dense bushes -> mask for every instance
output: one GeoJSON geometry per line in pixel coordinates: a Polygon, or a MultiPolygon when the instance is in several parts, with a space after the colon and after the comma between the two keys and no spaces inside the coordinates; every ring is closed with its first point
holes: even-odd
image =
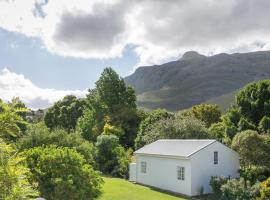
{"type": "Polygon", "coordinates": [[[37,147],[30,149],[25,152],[26,160],[27,164],[30,169],[32,175],[30,179],[32,183],[38,183],[38,188],[42,196],[48,200],[60,200],[65,199],[76,200],[80,199],[81,200],[89,200],[94,199],[100,195],[101,191],[101,187],[103,182],[101,178],[99,173],[95,171],[91,166],[87,164],[83,156],[76,152],[76,150],[65,147],[47,146],[49,147],[37,147]]]}
{"type": "Polygon", "coordinates": [[[165,118],[167,119],[162,119],[156,122],[152,125],[150,129],[146,129],[143,134],[140,135],[140,138],[137,138],[137,142],[140,141],[140,144],[148,144],[155,141],[159,139],[200,139],[207,138],[209,137],[207,128],[206,128],[204,123],[196,118],[194,117],[190,117],[174,116],[176,117],[165,118]]]}
{"type": "Polygon", "coordinates": [[[113,135],[100,135],[97,139],[96,145],[97,151],[96,155],[97,159],[98,168],[105,174],[109,174],[120,177],[127,177],[128,175],[128,167],[130,160],[130,152],[125,150],[122,146],[119,145],[119,139],[117,136],[113,135]]]}
{"type": "Polygon", "coordinates": [[[260,188],[260,198],[259,196],[258,200],[269,200],[270,198],[270,176],[268,179],[261,183],[260,188]]]}
{"type": "Polygon", "coordinates": [[[216,199],[225,200],[255,200],[259,193],[259,184],[251,185],[249,181],[246,183],[244,179],[240,178],[241,179],[230,179],[223,177],[212,177],[210,183],[211,186],[216,199]]]}
{"type": "Polygon", "coordinates": [[[17,155],[17,153],[11,146],[6,144],[0,139],[0,199],[8,200],[29,199],[35,199],[38,195],[38,190],[37,192],[31,184],[30,184],[28,179],[30,174],[28,168],[23,165],[24,157],[17,155]]]}
{"type": "Polygon", "coordinates": [[[81,153],[89,164],[94,165],[95,163],[94,159],[95,147],[93,144],[82,138],[79,134],[75,133],[68,133],[65,131],[60,129],[56,129],[53,131],[49,131],[49,130],[44,124],[40,123],[41,124],[34,124],[30,126],[29,127],[27,132],[25,136],[20,139],[17,144],[18,148],[22,151],[22,150],[29,149],[34,147],[50,145],[55,145],[59,147],[65,147],[74,148],[80,153],[81,153]]]}

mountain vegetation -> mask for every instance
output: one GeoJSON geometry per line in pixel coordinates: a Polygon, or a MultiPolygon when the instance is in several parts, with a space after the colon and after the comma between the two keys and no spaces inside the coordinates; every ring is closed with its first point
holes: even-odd
{"type": "Polygon", "coordinates": [[[201,103],[216,103],[225,111],[232,103],[236,92],[248,83],[264,79],[270,78],[270,51],[261,52],[228,54],[224,53],[208,57],[201,55],[196,52],[186,52],[181,59],[160,65],[140,67],[132,74],[125,78],[125,82],[135,88],[137,97],[137,103],[139,107],[152,110],[159,108],[164,108],[170,111],[176,111],[188,108],[201,103]]]}

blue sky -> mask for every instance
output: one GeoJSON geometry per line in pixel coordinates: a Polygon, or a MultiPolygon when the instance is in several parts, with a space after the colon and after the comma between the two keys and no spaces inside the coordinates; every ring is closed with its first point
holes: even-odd
{"type": "Polygon", "coordinates": [[[20,97],[29,107],[34,109],[47,107],[68,94],[73,94],[79,97],[85,96],[88,88],[93,88],[104,67],[112,67],[123,77],[127,76],[139,66],[155,65],[180,58],[187,51],[196,51],[205,55],[211,55],[226,52],[224,53],[246,52],[264,50],[270,50],[270,0],[264,0],[199,0],[182,1],[178,0],[163,1],[151,0],[146,1],[140,0],[40,0],[0,0],[0,98],[6,102],[16,96],[20,97]]]}
{"type": "Polygon", "coordinates": [[[0,53],[1,57],[0,62],[0,70],[7,68],[14,73],[26,75],[24,76],[28,78],[36,85],[43,88],[52,88],[66,90],[73,90],[78,89],[82,90],[86,88],[93,88],[95,82],[99,77],[104,67],[111,67],[117,71],[123,78],[132,72],[134,67],[138,63],[138,59],[130,45],[130,47],[126,47],[121,58],[107,59],[89,59],[59,56],[49,52],[43,46],[39,39],[29,38],[18,33],[13,33],[0,29],[0,42],[1,40],[0,53]]]}

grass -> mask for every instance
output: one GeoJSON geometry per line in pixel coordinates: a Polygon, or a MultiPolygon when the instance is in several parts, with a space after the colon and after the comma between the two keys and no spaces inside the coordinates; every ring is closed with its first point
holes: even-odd
{"type": "Polygon", "coordinates": [[[97,200],[187,200],[184,198],[182,198],[151,189],[151,188],[131,183],[125,180],[117,178],[111,178],[105,177],[104,179],[105,183],[103,188],[103,192],[102,196],[97,200]]]}

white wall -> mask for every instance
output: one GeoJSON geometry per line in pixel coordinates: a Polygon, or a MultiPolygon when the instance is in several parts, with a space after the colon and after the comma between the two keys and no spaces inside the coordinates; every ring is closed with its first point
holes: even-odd
{"type": "Polygon", "coordinates": [[[192,196],[199,194],[199,190],[202,185],[204,189],[204,193],[208,193],[212,192],[211,188],[209,184],[211,176],[220,176],[222,175],[226,177],[230,176],[232,178],[238,177],[239,162],[239,158],[238,154],[227,147],[218,142],[214,142],[214,143],[205,148],[201,150],[197,153],[191,156],[191,168],[192,192],[192,196]],[[218,151],[218,164],[214,166],[214,151],[218,151]]]}
{"type": "Polygon", "coordinates": [[[143,155],[136,155],[137,165],[136,164],[137,170],[137,182],[143,184],[179,193],[187,195],[191,195],[191,175],[190,160],[185,159],[185,160],[173,158],[163,157],[159,157],[143,155]],[[177,166],[181,166],[185,167],[185,180],[177,180],[177,166]],[[141,173],[141,162],[147,162],[147,170],[146,174],[141,173]]]}
{"type": "Polygon", "coordinates": [[[129,181],[134,182],[136,182],[136,163],[130,163],[129,166],[129,181]]]}

